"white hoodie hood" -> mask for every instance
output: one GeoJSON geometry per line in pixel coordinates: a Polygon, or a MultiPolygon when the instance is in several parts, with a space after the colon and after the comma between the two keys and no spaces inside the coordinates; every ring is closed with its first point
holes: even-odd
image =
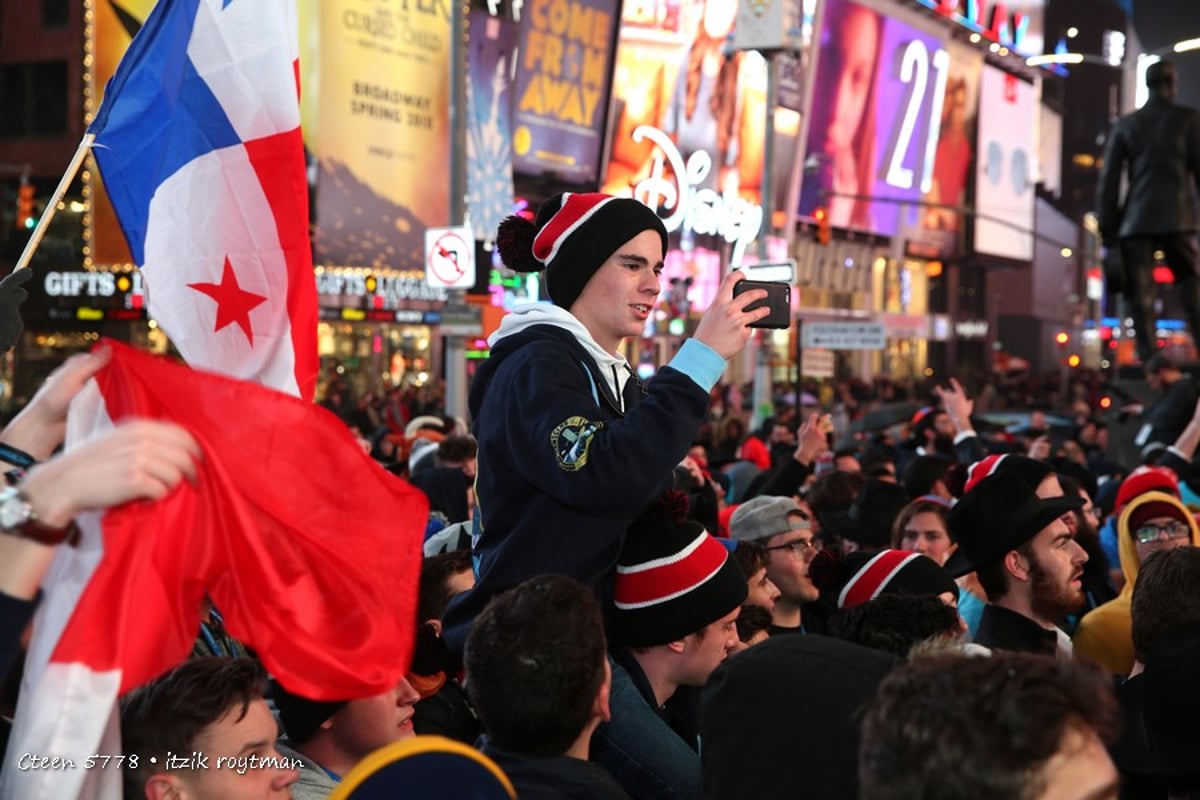
{"type": "Polygon", "coordinates": [[[493,347],[502,339],[523,331],[531,326],[547,324],[556,326],[572,334],[589,353],[608,383],[615,397],[623,404],[623,391],[631,372],[627,360],[622,356],[608,352],[599,345],[580,321],[566,310],[549,303],[524,303],[515,306],[502,320],[500,326],[488,339],[489,347],[493,347]]]}

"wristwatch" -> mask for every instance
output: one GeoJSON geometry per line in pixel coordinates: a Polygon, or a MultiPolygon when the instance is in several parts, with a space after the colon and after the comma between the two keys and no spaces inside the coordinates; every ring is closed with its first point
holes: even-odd
{"type": "Polygon", "coordinates": [[[19,487],[10,486],[0,490],[0,533],[12,535],[50,545],[58,545],[76,532],[77,528],[73,522],[65,528],[58,528],[45,525],[39,522],[29,499],[19,487]]]}

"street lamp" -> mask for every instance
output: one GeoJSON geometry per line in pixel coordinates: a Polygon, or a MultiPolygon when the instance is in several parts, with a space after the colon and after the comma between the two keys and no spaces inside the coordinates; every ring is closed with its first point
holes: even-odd
{"type": "MultiPolygon", "coordinates": [[[[1151,65],[1160,61],[1163,55],[1200,50],[1200,37],[1179,41],[1146,53],[1139,54],[1136,62],[1135,107],[1139,108],[1145,104],[1149,98],[1148,89],[1145,85],[1145,73],[1151,65]]],[[[1032,56],[1026,59],[1026,65],[1032,67],[1045,67],[1089,63],[1121,68],[1124,52],[1124,47],[1118,47],[1108,56],[1068,52],[1032,56]]]]}

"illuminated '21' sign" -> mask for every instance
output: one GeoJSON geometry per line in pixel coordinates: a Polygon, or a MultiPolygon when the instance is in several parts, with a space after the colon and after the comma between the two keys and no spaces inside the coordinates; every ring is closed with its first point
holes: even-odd
{"type": "Polygon", "coordinates": [[[946,50],[938,48],[931,55],[925,43],[919,40],[912,40],[897,52],[896,76],[904,85],[903,113],[896,117],[885,155],[881,165],[882,177],[889,185],[899,189],[911,189],[914,184],[914,168],[903,166],[912,146],[918,120],[928,97],[932,104],[918,163],[920,188],[922,193],[928,193],[932,186],[935,157],[940,130],[936,121],[941,118],[949,66],[949,58],[946,50]],[[930,89],[930,75],[933,71],[933,85],[930,89]]]}

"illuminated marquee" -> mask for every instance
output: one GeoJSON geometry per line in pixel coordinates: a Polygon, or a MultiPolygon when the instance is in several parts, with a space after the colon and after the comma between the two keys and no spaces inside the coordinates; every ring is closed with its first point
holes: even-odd
{"type": "Polygon", "coordinates": [[[989,3],[984,0],[915,0],[920,4],[984,37],[1021,53],[1025,53],[1025,41],[1031,19],[1021,11],[1009,13],[1007,4],[1001,0],[989,3]]]}
{"type": "Polygon", "coordinates": [[[705,235],[719,235],[734,246],[730,264],[739,265],[748,245],[756,239],[761,228],[763,215],[762,207],[742,197],[729,186],[723,193],[702,187],[712,167],[712,158],[706,150],[696,150],[685,160],[676,145],[666,133],[652,126],[644,125],[635,129],[632,135],[635,142],[650,140],[657,148],[649,176],[634,186],[634,197],[653,209],[665,209],[670,213],[662,219],[668,233],[682,229],[705,235]],[[670,178],[664,166],[669,168],[670,178]]]}

